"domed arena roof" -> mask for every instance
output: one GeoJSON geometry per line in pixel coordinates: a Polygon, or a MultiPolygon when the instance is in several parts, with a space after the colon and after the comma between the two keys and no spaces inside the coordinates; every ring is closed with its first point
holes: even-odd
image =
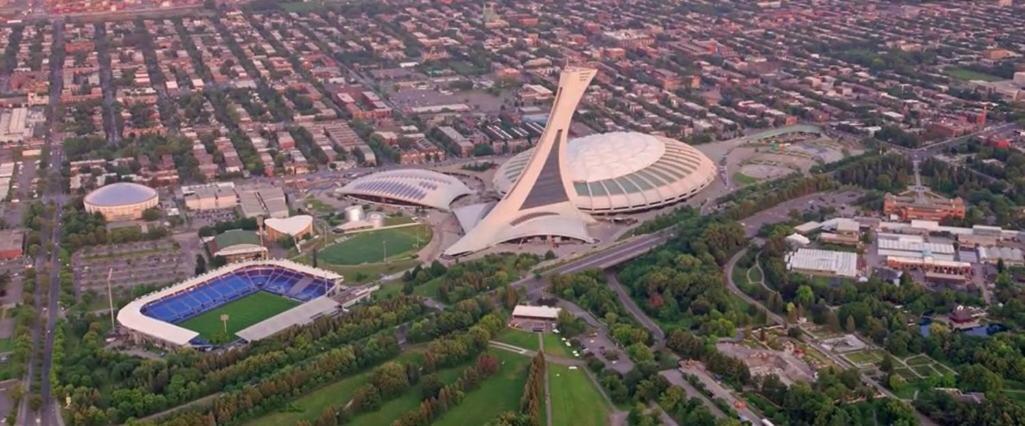
{"type": "MultiPolygon", "coordinates": [[[[569,172],[576,194],[574,201],[579,209],[594,214],[622,213],[656,208],[689,198],[710,184],[715,178],[716,166],[707,156],[687,144],[668,138],[633,132],[614,132],[587,136],[569,141],[567,149],[569,172]]],[[[534,151],[528,150],[517,155],[501,166],[495,175],[494,184],[499,193],[506,193],[519,177],[534,151]]]]}
{"type": "Polygon", "coordinates": [[[158,193],[153,189],[143,185],[129,182],[118,182],[101,187],[89,193],[84,199],[84,203],[98,207],[105,207],[126,206],[145,203],[158,197],[158,193]]]}
{"type": "Polygon", "coordinates": [[[460,180],[451,176],[425,169],[399,169],[380,172],[358,178],[339,189],[337,193],[376,201],[393,202],[418,205],[448,211],[453,201],[461,196],[471,194],[471,190],[460,180]]]}

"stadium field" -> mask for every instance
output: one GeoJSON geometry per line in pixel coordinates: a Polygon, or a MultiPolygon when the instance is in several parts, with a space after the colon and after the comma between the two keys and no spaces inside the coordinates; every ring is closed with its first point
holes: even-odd
{"type": "Polygon", "coordinates": [[[337,265],[356,265],[383,261],[386,248],[388,257],[392,259],[418,249],[427,244],[431,238],[431,230],[425,225],[413,226],[359,233],[342,242],[328,246],[318,253],[318,259],[326,263],[337,265]]]}
{"type": "Polygon", "coordinates": [[[234,340],[235,333],[257,323],[298,305],[298,302],[264,291],[260,291],[206,312],[178,324],[182,327],[198,332],[200,336],[213,343],[224,343],[234,340]],[[224,326],[219,317],[223,314],[228,314],[229,318],[227,322],[227,334],[224,333],[224,326]]]}

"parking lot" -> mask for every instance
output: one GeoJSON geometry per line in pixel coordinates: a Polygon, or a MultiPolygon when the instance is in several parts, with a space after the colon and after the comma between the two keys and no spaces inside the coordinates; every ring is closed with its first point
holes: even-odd
{"type": "Polygon", "coordinates": [[[72,259],[76,292],[105,288],[109,277],[112,287],[133,287],[143,285],[168,284],[185,279],[194,273],[194,259],[181,249],[179,244],[171,240],[151,241],[92,247],[88,247],[76,252],[72,259]]]}

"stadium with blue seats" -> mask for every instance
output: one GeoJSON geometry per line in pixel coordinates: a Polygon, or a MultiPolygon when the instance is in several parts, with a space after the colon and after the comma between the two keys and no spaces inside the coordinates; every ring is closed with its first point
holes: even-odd
{"type": "Polygon", "coordinates": [[[303,303],[326,294],[336,285],[332,280],[306,273],[274,265],[256,265],[242,267],[223,274],[213,276],[208,279],[142,306],[142,314],[168,323],[178,323],[259,291],[265,291],[303,303]]]}

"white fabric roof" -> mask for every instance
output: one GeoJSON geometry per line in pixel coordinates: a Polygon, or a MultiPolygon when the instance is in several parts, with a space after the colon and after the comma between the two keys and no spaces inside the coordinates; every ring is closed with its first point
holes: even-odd
{"type": "Polygon", "coordinates": [[[461,181],[455,177],[424,169],[400,169],[380,172],[355,179],[337,191],[340,194],[375,197],[399,201],[447,211],[454,200],[460,196],[472,194],[472,190],[461,181]]]}
{"type": "Polygon", "coordinates": [[[274,218],[265,219],[264,223],[267,227],[273,229],[278,232],[294,236],[305,231],[310,228],[313,222],[313,217],[309,215],[298,215],[282,219],[274,218]]]}
{"type": "Polygon", "coordinates": [[[283,259],[272,259],[270,260],[250,261],[233,263],[192,278],[175,285],[150,293],[132,301],[120,310],[117,315],[117,320],[120,325],[131,330],[180,346],[187,345],[193,338],[197,337],[199,333],[146,315],[141,312],[143,307],[153,302],[206,282],[215,277],[223,275],[244,267],[263,265],[272,265],[297,271],[323,278],[337,281],[342,279],[341,275],[333,272],[312,267],[283,259]]]}
{"type": "Polygon", "coordinates": [[[557,307],[539,306],[517,305],[514,309],[512,314],[514,317],[521,316],[525,317],[557,319],[561,309],[557,307]]]}
{"type": "Polygon", "coordinates": [[[318,317],[339,310],[339,303],[326,296],[322,296],[308,302],[292,308],[251,326],[236,333],[240,337],[250,342],[266,338],[293,326],[308,324],[318,317]]]}

